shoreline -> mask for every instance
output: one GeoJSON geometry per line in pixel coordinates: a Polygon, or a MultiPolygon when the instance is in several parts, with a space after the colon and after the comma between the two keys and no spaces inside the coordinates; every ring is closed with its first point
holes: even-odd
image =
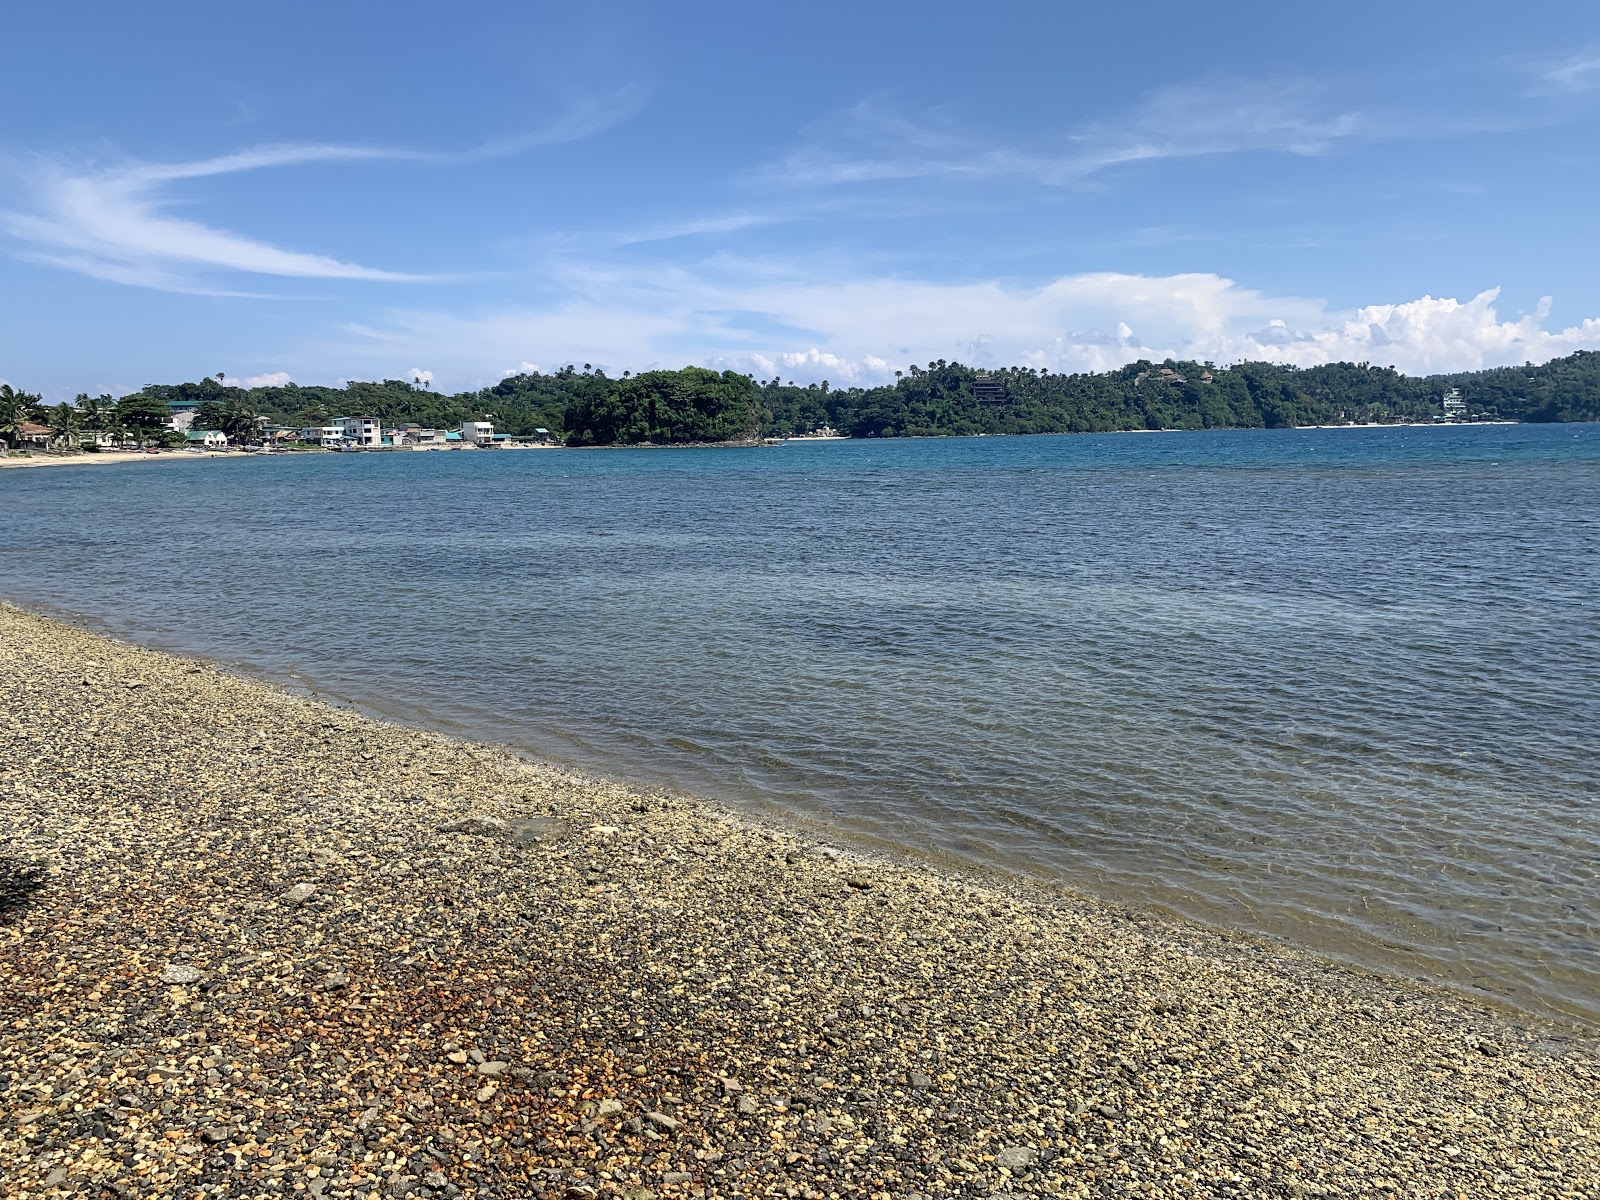
{"type": "MultiPolygon", "coordinates": [[[[1092,436],[1140,434],[1319,431],[1341,429],[1396,429],[1507,426],[1526,424],[1563,424],[1559,422],[1496,421],[1351,423],[1335,425],[1288,426],[1277,429],[1226,426],[1203,429],[1126,429],[1095,431],[1059,431],[1043,433],[965,434],[923,434],[876,438],[856,438],[845,435],[819,437],[800,435],[757,440],[741,439],[719,442],[669,443],[623,443],[587,446],[548,444],[487,447],[496,450],[539,450],[748,449],[803,442],[892,441],[974,437],[992,438],[1015,437],[1092,436]]],[[[269,454],[233,451],[192,453],[183,451],[164,451],[154,454],[141,451],[106,451],[73,455],[35,455],[16,457],[0,452],[0,469],[72,465],[90,463],[107,464],[132,462],[197,461],[268,458],[281,454],[322,454],[322,450],[282,450],[269,454]]],[[[359,453],[411,453],[486,449],[475,446],[364,447],[359,453]]]]}
{"type": "Polygon", "coordinates": [[[1479,1006],[1458,995],[1338,967],[1307,954],[1018,884],[1009,887],[825,845],[812,829],[773,828],[705,802],[597,780],[328,705],[205,663],[132,646],[0,602],[0,783],[12,865],[48,859],[45,884],[0,918],[0,1159],[25,1194],[290,1191],[329,1196],[528,1194],[617,1196],[1106,1194],[1128,1182],[1157,1193],[1572,1195],[1600,1181],[1600,1051],[1591,1038],[1479,1006]]]}

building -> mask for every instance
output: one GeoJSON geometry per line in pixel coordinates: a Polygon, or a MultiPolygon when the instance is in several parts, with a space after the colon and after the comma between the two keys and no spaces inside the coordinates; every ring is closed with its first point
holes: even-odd
{"type": "Polygon", "coordinates": [[[1001,381],[984,372],[976,376],[973,382],[973,396],[980,405],[996,405],[1005,403],[1006,399],[1005,389],[1001,381]]]}
{"type": "Polygon", "coordinates": [[[379,419],[372,417],[341,417],[334,419],[333,426],[337,428],[341,437],[351,445],[363,447],[375,447],[381,445],[382,431],[379,419]]]}
{"type": "Polygon", "coordinates": [[[1467,417],[1467,404],[1458,388],[1450,388],[1443,398],[1444,421],[1465,421],[1467,417]]]}
{"type": "Polygon", "coordinates": [[[192,400],[169,400],[167,404],[169,415],[166,426],[174,432],[185,433],[191,428],[196,410],[201,401],[192,400]]]}
{"type": "Polygon", "coordinates": [[[386,442],[392,446],[398,448],[423,446],[444,445],[446,438],[444,431],[425,428],[409,423],[391,429],[386,442]]]}
{"type": "Polygon", "coordinates": [[[48,444],[51,438],[51,433],[48,426],[27,422],[19,422],[16,427],[16,444],[21,445],[33,445],[44,446],[48,444]]]}
{"type": "Polygon", "coordinates": [[[186,443],[190,446],[200,446],[206,448],[216,448],[225,447],[228,443],[228,438],[223,432],[212,430],[195,430],[191,428],[184,433],[186,443]]]}
{"type": "Polygon", "coordinates": [[[494,442],[494,428],[491,422],[485,421],[463,422],[460,431],[462,442],[477,445],[488,445],[494,442]]]}

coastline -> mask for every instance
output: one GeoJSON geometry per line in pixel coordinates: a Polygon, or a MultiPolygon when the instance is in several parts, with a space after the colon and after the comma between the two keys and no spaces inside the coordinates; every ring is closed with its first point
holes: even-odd
{"type": "Polygon", "coordinates": [[[0,452],[0,469],[15,468],[32,468],[89,464],[103,465],[138,462],[205,461],[251,458],[256,456],[231,453],[192,453],[181,451],[167,451],[155,453],[140,451],[104,451],[95,453],[48,455],[32,455],[18,458],[0,452]]]}
{"type": "Polygon", "coordinates": [[[188,659],[134,647],[0,603],[0,797],[12,865],[48,860],[45,885],[0,918],[1,1160],[26,1195],[289,1190],[327,1196],[529,1194],[617,1196],[1107,1194],[1133,1184],[1151,1194],[1574,1195],[1600,1181],[1596,1045],[1420,986],[1340,969],[1306,955],[1114,908],[835,850],[803,831],[766,828],[704,802],[625,788],[362,716],[188,659]]]}

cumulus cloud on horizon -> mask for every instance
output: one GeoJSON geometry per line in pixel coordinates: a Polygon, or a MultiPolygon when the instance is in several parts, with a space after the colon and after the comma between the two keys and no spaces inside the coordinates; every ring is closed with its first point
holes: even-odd
{"type": "Polygon", "coordinates": [[[676,272],[653,279],[610,280],[581,303],[470,315],[408,310],[392,312],[382,322],[348,326],[323,350],[340,358],[387,362],[398,351],[428,354],[449,386],[478,384],[497,363],[598,362],[639,370],[695,364],[799,381],[865,385],[893,380],[895,371],[943,358],[985,368],[1018,365],[1063,372],[1110,370],[1140,359],[1184,358],[1220,363],[1260,360],[1306,367],[1337,361],[1368,362],[1418,375],[1544,361],[1582,349],[1600,349],[1600,317],[1549,329],[1550,300],[1528,313],[1501,315],[1497,287],[1464,299],[1429,296],[1338,310],[1315,298],[1270,295],[1211,273],[1153,276],[1105,273],[1065,276],[1034,287],[997,282],[951,283],[884,278],[835,281],[698,277],[676,272]]]}

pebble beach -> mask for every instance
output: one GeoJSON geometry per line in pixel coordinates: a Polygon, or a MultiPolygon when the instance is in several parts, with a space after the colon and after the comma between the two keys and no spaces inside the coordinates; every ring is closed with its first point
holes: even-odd
{"type": "Polygon", "coordinates": [[[731,1197],[1242,1196],[1592,1197],[1600,1193],[1600,1049],[1589,1033],[1523,1020],[1438,990],[1333,966],[1307,954],[1095,902],[870,856],[801,827],[773,827],[696,799],[621,786],[374,718],[0,604],[0,1193],[17,1196],[603,1197],[630,1200],[731,1197]]]}

